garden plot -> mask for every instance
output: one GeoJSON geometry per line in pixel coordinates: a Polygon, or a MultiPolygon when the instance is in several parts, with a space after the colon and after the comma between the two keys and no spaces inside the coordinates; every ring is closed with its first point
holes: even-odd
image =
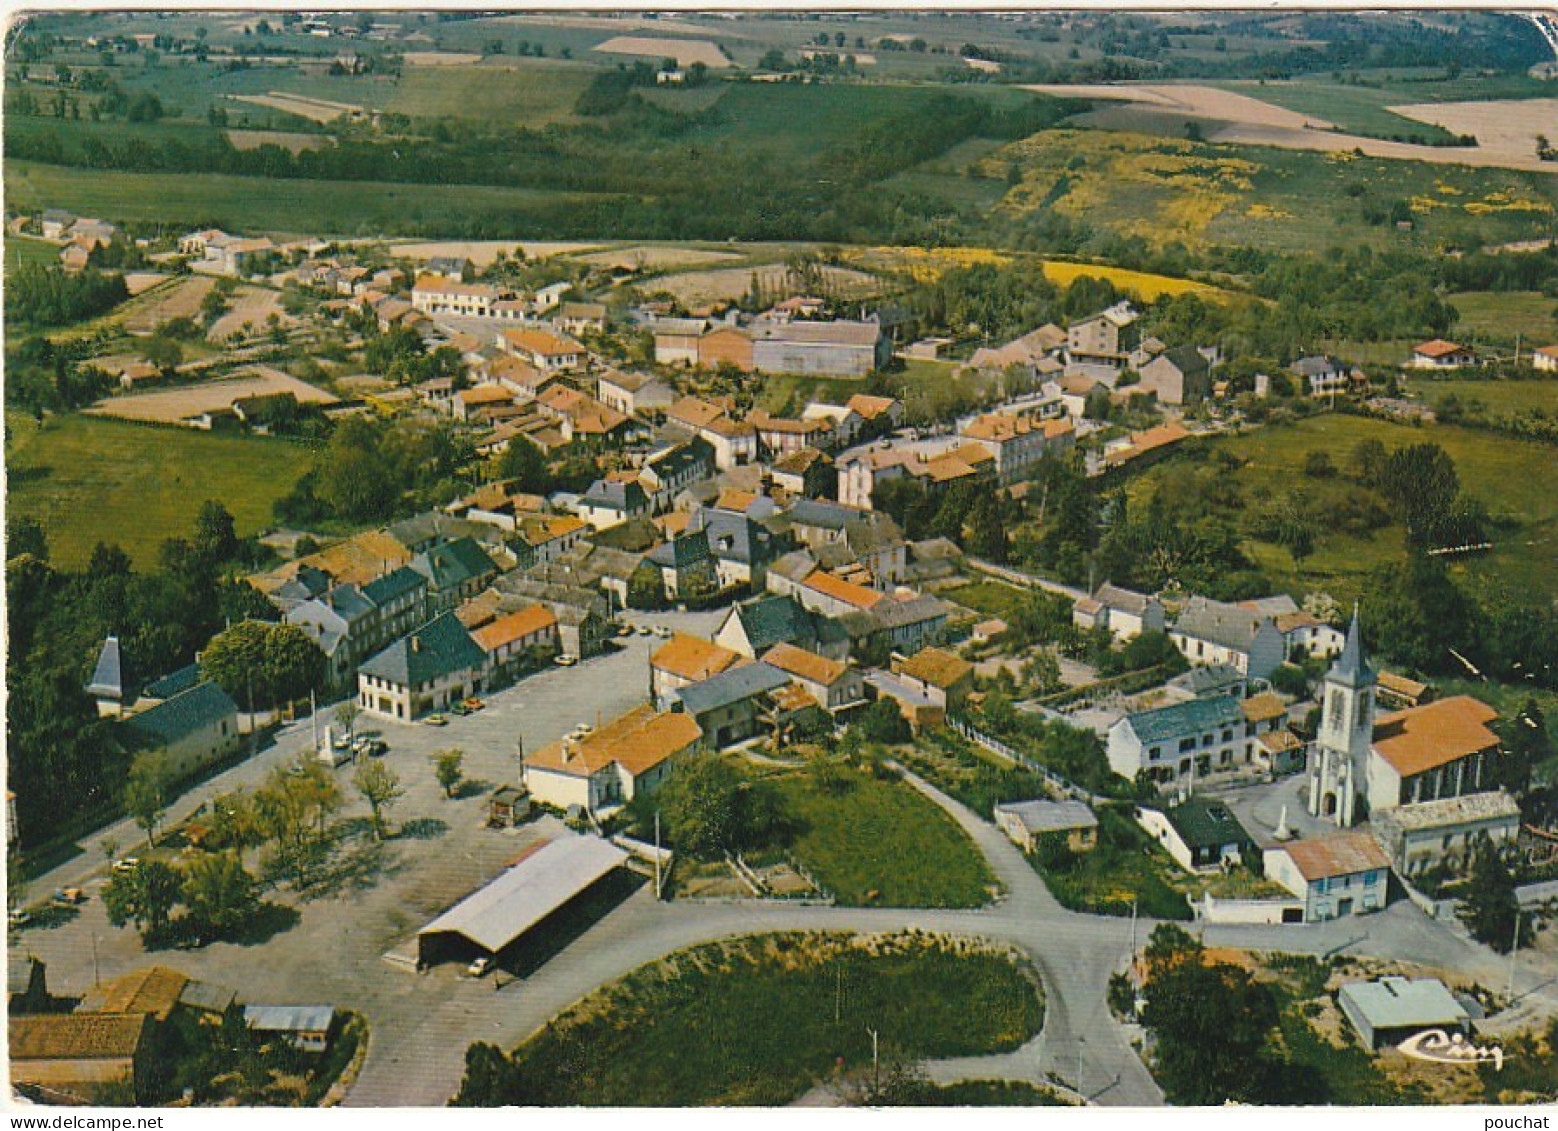
{"type": "Polygon", "coordinates": [[[275,316],[282,328],[289,329],[297,325],[297,320],[283,310],[278,292],[256,287],[241,287],[233,294],[228,311],[214,322],[207,333],[207,339],[214,343],[224,343],[235,338],[266,332],[271,318],[275,316]]]}
{"type": "Polygon", "coordinates": [[[595,52],[649,57],[655,59],[673,59],[682,67],[700,63],[710,68],[727,68],[733,65],[718,45],[709,40],[687,40],[629,36],[618,36],[592,48],[595,52]]]}

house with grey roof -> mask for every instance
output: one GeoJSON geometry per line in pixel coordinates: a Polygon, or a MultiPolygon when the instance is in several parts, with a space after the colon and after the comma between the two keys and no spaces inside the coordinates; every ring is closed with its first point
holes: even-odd
{"type": "Polygon", "coordinates": [[[879,645],[904,654],[914,654],[927,646],[939,643],[945,636],[951,608],[945,601],[926,593],[908,597],[891,596],[863,612],[845,615],[846,620],[852,617],[863,618],[863,625],[869,623],[869,629],[856,640],[869,646],[879,645]]]}
{"type": "Polygon", "coordinates": [[[1155,393],[1160,404],[1178,407],[1198,404],[1211,395],[1211,363],[1207,356],[1194,346],[1182,346],[1164,351],[1140,367],[1140,391],[1155,393]]]}
{"type": "Polygon", "coordinates": [[[713,594],[719,587],[719,575],[706,530],[688,530],[655,547],[645,559],[659,571],[664,594],[669,601],[713,594]]]}
{"type": "Polygon", "coordinates": [[[128,746],[164,752],[170,771],[175,778],[184,778],[237,752],[241,743],[237,704],[217,683],[207,681],[127,718],[119,726],[128,746]]]}
{"type": "Polygon", "coordinates": [[[355,681],[357,665],[426,619],[430,611],[429,578],[410,566],[401,567],[361,586],[349,584],[335,586],[314,599],[299,603],[284,614],[283,620],[301,628],[326,657],[327,680],[332,687],[351,686],[355,681]]]}
{"type": "Polygon", "coordinates": [[[1132,781],[1143,773],[1152,781],[1164,783],[1201,776],[1249,762],[1253,753],[1247,737],[1247,724],[1238,699],[1231,695],[1192,699],[1126,715],[1110,725],[1105,748],[1112,772],[1132,781]]]}
{"type": "Polygon", "coordinates": [[[827,322],[794,321],[778,322],[756,322],[751,325],[752,370],[763,373],[786,373],[819,376],[862,377],[887,364],[891,357],[892,344],[877,321],[840,321],[827,322]]]}
{"type": "Polygon", "coordinates": [[[1323,397],[1347,392],[1350,384],[1350,370],[1345,364],[1327,355],[1317,355],[1300,358],[1289,367],[1292,374],[1303,382],[1303,392],[1312,397],[1323,397]]]}
{"type": "Polygon", "coordinates": [[[1213,871],[1240,863],[1256,852],[1254,841],[1227,806],[1219,801],[1190,796],[1178,804],[1167,806],[1140,804],[1136,811],[1136,822],[1164,848],[1181,867],[1193,872],[1213,871]]]}
{"type": "Polygon", "coordinates": [[[849,653],[849,637],[836,622],[803,606],[795,597],[786,595],[767,595],[737,603],[730,610],[712,638],[715,644],[754,659],[779,643],[788,643],[834,660],[847,660],[849,653]]]}
{"type": "Polygon", "coordinates": [[[453,613],[444,613],[396,642],[362,664],[357,671],[358,706],[365,712],[407,723],[428,712],[442,710],[484,689],[489,655],[476,643],[453,613]]]}
{"type": "Polygon", "coordinates": [[[1227,664],[1236,668],[1251,680],[1267,678],[1286,658],[1285,641],[1272,616],[1245,607],[1193,596],[1182,609],[1169,631],[1170,640],[1192,664],[1227,664]]]}
{"type": "Polygon", "coordinates": [[[672,691],[673,710],[683,711],[692,717],[714,749],[722,749],[760,733],[769,705],[765,700],[767,696],[793,682],[789,674],[769,664],[759,662],[729,669],[705,680],[672,691]]]}
{"type": "Polygon", "coordinates": [[[480,592],[499,572],[497,565],[473,538],[463,537],[447,543],[436,545],[417,555],[410,563],[410,567],[425,576],[429,583],[429,602],[433,611],[446,611],[480,592]]]}
{"type": "Polygon", "coordinates": [[[719,587],[725,589],[748,585],[752,591],[760,591],[765,587],[767,570],[778,554],[778,540],[768,529],[745,515],[708,507],[697,510],[688,526],[688,532],[701,532],[706,536],[709,552],[713,559],[719,587]]]}
{"type": "Polygon", "coordinates": [[[1155,597],[1114,585],[1106,581],[1091,594],[1078,599],[1073,606],[1073,623],[1082,629],[1106,628],[1117,641],[1129,641],[1144,632],[1162,632],[1165,626],[1164,606],[1155,597]]]}
{"type": "Polygon", "coordinates": [[[595,530],[603,530],[623,524],[633,518],[648,515],[652,509],[650,496],[636,479],[625,481],[613,478],[596,479],[580,498],[576,514],[595,530]]]}

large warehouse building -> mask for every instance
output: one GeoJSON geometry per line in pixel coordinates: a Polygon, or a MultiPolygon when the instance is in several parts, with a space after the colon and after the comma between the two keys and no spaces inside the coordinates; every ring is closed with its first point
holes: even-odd
{"type": "Polygon", "coordinates": [[[627,853],[598,837],[572,834],[547,844],[429,923],[418,933],[417,960],[421,968],[450,960],[466,962],[485,956],[500,966],[526,936],[591,891],[629,858],[627,853]]]}

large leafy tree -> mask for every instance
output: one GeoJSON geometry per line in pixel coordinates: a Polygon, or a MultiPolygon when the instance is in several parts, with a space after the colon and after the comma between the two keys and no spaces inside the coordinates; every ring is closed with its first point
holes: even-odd
{"type": "Polygon", "coordinates": [[[1393,451],[1386,461],[1380,477],[1380,490],[1402,510],[1410,540],[1420,545],[1429,541],[1450,513],[1460,489],[1460,483],[1453,460],[1443,448],[1433,442],[1407,446],[1393,451]]]}
{"type": "Polygon", "coordinates": [[[469,1046],[466,1053],[465,1072],[458,1091],[449,1106],[462,1107],[492,1107],[509,1106],[521,1103],[521,1079],[517,1068],[512,1061],[499,1047],[483,1042],[476,1042],[469,1046]]]}
{"type": "Polygon", "coordinates": [[[1149,978],[1141,1020],[1154,1037],[1157,1074],[1171,1103],[1207,1106],[1258,1099],[1264,1073],[1252,1070],[1266,1058],[1268,1036],[1279,1018],[1273,992],[1236,966],[1206,962],[1198,946],[1165,948],[1166,953],[1157,957],[1148,946],[1149,978]]]}
{"type": "Polygon", "coordinates": [[[1478,847],[1473,864],[1470,882],[1458,912],[1459,917],[1473,937],[1500,953],[1507,953],[1514,947],[1516,928],[1521,914],[1516,894],[1514,877],[1491,842],[1485,839],[1478,847]]]}
{"type": "Polygon", "coordinates": [[[247,620],[234,625],[213,637],[202,656],[202,670],[247,708],[276,704],[301,697],[317,686],[323,674],[324,657],[302,629],[292,624],[247,620]]]}
{"type": "Polygon", "coordinates": [[[240,926],[253,914],[259,904],[258,883],[246,869],[236,850],[199,854],[185,867],[182,894],[190,926],[202,934],[223,935],[240,926]]]}
{"type": "Polygon", "coordinates": [[[173,782],[173,772],[165,753],[161,751],[148,751],[135,758],[125,785],[123,800],[125,808],[147,835],[149,847],[152,843],[166,808],[173,782]]]}
{"type": "Polygon", "coordinates": [[[353,776],[353,784],[369,806],[375,839],[382,841],[385,835],[384,815],[405,792],[396,774],[381,761],[370,760],[362,764],[353,776]]]}
{"type": "Polygon", "coordinates": [[[147,860],[136,867],[115,873],[103,890],[102,899],[110,922],[117,927],[131,922],[144,938],[153,939],[165,931],[182,891],[182,877],[174,867],[161,860],[147,860]]]}

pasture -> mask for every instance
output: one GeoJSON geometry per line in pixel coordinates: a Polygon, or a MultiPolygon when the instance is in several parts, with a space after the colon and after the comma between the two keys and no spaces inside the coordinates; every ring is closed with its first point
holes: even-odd
{"type": "Polygon", "coordinates": [[[1446,296],[1448,302],[1459,312],[1460,318],[1455,333],[1480,343],[1497,343],[1509,347],[1513,347],[1517,335],[1521,336],[1527,358],[1531,348],[1558,343],[1558,299],[1538,292],[1458,292],[1446,296]]]}
{"type": "Polygon", "coordinates": [[[510,120],[529,128],[578,122],[573,108],[596,72],[583,64],[541,60],[497,58],[472,66],[416,67],[405,69],[383,109],[413,117],[446,117],[487,120],[510,120]]]}
{"type": "Polygon", "coordinates": [[[1446,397],[1453,396],[1464,405],[1480,405],[1493,419],[1535,410],[1558,413],[1558,380],[1435,380],[1413,377],[1407,381],[1407,390],[1431,406],[1438,406],[1446,397]]]}
{"type": "Polygon", "coordinates": [[[240,535],[249,535],[271,526],[273,502],[288,492],[313,461],[308,448],[281,440],[164,429],[80,416],[47,417],[41,426],[21,414],[6,413],[10,513],[40,521],[46,532],[53,560],[67,569],[84,566],[98,541],[118,543],[142,569],[154,567],[159,546],[168,537],[186,537],[202,502],[217,497],[234,516],[240,535]]]}
{"type": "Polygon", "coordinates": [[[8,274],[25,265],[55,266],[59,264],[61,244],[32,237],[7,234],[4,238],[4,255],[5,269],[8,274]]]}
{"type": "Polygon", "coordinates": [[[609,195],[479,186],[307,180],[266,180],[223,174],[121,173],[8,160],[5,172],[7,195],[20,208],[64,207],[85,214],[125,221],[159,221],[186,227],[208,224],[248,233],[330,236],[414,235],[448,230],[453,217],[467,223],[485,218],[542,233],[549,227],[563,223],[583,205],[611,200],[609,195]]]}
{"type": "MultiPolygon", "coordinates": [[[[1429,441],[1441,445],[1454,461],[1464,491],[1484,503],[1498,527],[1492,552],[1462,559],[1451,566],[1456,574],[1497,579],[1535,598],[1558,599],[1558,572],[1552,568],[1558,549],[1558,495],[1551,487],[1558,479],[1558,449],[1493,433],[1443,425],[1411,426],[1362,417],[1326,414],[1212,442],[1212,450],[1223,448],[1247,463],[1231,474],[1246,497],[1279,496],[1299,487],[1317,501],[1354,490],[1346,479],[1317,480],[1302,475],[1303,461],[1310,451],[1323,450],[1341,467],[1359,441],[1376,438],[1389,449],[1429,441]]],[[[1344,602],[1359,596],[1368,571],[1405,557],[1404,527],[1394,522],[1365,538],[1331,530],[1322,535],[1315,553],[1298,572],[1286,552],[1273,545],[1248,540],[1245,547],[1283,590],[1300,595],[1321,588],[1344,602]]],[[[1185,461],[1173,458],[1153,468],[1131,484],[1133,499],[1175,476],[1185,461]]]]}
{"type": "MultiPolygon", "coordinates": [[[[736,267],[658,276],[643,280],[639,285],[646,294],[668,293],[686,307],[697,307],[735,301],[756,284],[771,294],[791,289],[787,268],[782,266],[736,267]]],[[[865,272],[834,266],[820,268],[822,280],[819,288],[824,294],[854,299],[881,293],[880,281],[865,272]]]]}
{"type": "Polygon", "coordinates": [[[1390,102],[1401,100],[1398,92],[1310,79],[1294,80],[1234,80],[1219,85],[1252,98],[1316,119],[1327,121],[1346,133],[1379,138],[1417,135],[1431,142],[1447,142],[1453,139],[1449,131],[1425,121],[1413,120],[1390,108],[1390,102]]]}

